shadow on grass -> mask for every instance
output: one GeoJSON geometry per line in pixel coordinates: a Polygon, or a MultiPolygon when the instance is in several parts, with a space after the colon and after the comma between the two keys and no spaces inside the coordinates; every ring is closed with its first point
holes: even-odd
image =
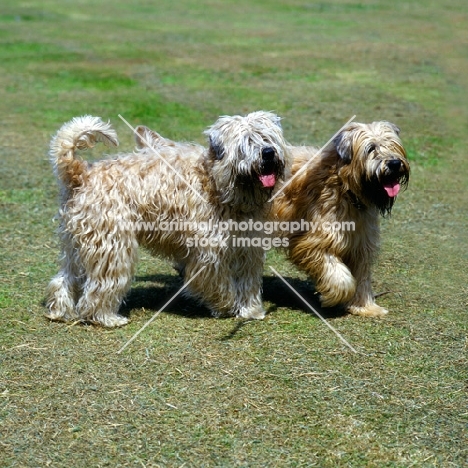
{"type": "Polygon", "coordinates": [[[297,278],[283,277],[288,283],[307,303],[307,304],[300,298],[277,277],[264,277],[263,294],[263,301],[271,304],[267,309],[268,314],[276,312],[278,309],[285,308],[301,311],[317,317],[307,305],[308,304],[314,308],[320,315],[326,319],[340,317],[347,314],[343,307],[337,307],[323,308],[320,303],[318,294],[316,293],[313,285],[310,281],[297,278]]]}
{"type": "MultiPolygon", "coordinates": [[[[135,278],[136,283],[149,283],[147,287],[139,286],[132,287],[125,301],[119,310],[119,314],[125,317],[130,317],[133,309],[144,309],[150,312],[148,319],[159,310],[167,314],[171,314],[194,319],[208,319],[212,318],[210,310],[202,304],[192,298],[184,296],[183,292],[178,294],[167,306],[161,309],[183,286],[182,280],[178,275],[156,274],[157,275],[141,276],[135,278]]],[[[274,313],[283,308],[301,311],[317,319],[316,314],[292,291],[277,277],[264,277],[263,288],[263,300],[267,315],[274,313]]],[[[310,282],[296,278],[283,277],[304,300],[326,319],[330,319],[343,316],[345,312],[343,308],[322,308],[317,295],[314,290],[313,286],[310,282]]],[[[234,325],[230,331],[220,339],[226,341],[235,338],[238,332],[253,320],[235,320],[234,325]]],[[[41,304],[46,307],[45,298],[41,304]]],[[[232,320],[232,316],[224,318],[232,320]]],[[[220,317],[213,320],[220,320],[220,317]]]]}
{"type": "MultiPolygon", "coordinates": [[[[145,276],[139,276],[134,279],[137,282],[157,283],[159,285],[152,285],[145,287],[138,286],[132,287],[126,299],[119,312],[122,315],[128,317],[132,309],[137,309],[142,308],[155,312],[160,310],[177,292],[183,285],[182,279],[178,276],[174,275],[160,274],[145,276]]],[[[190,318],[207,318],[212,317],[209,309],[199,302],[191,298],[184,296],[184,292],[180,292],[162,311],[163,312],[190,318]]]]}
{"type": "MultiPolygon", "coordinates": [[[[120,310],[121,314],[128,317],[132,309],[144,309],[156,312],[174,296],[183,284],[181,279],[177,276],[164,274],[136,277],[136,282],[146,282],[159,284],[146,287],[137,286],[132,288],[120,310]]],[[[306,304],[277,277],[264,277],[263,292],[263,299],[267,314],[271,314],[282,308],[294,309],[311,315],[315,318],[317,317],[306,304]]],[[[192,298],[184,296],[183,292],[178,295],[164,308],[162,312],[195,319],[212,317],[209,309],[192,298]]],[[[285,279],[302,297],[309,304],[326,319],[335,318],[345,315],[344,309],[339,307],[329,308],[322,308],[311,283],[297,278],[284,277],[285,279]]],[[[245,321],[239,321],[235,328],[240,329],[245,321]]]]}

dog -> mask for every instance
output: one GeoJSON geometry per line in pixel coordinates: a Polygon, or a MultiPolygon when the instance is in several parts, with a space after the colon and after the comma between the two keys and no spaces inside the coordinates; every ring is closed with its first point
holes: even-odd
{"type": "Polygon", "coordinates": [[[136,134],[137,146],[133,153],[89,163],[77,157],[76,151],[93,147],[99,141],[111,146],[118,146],[117,135],[110,125],[97,117],[88,116],[78,117],[63,125],[51,142],[50,157],[60,186],[61,198],[59,235],[61,240],[62,262],[60,271],[50,282],[47,292],[47,317],[53,320],[91,322],[107,327],[123,326],[129,319],[119,314],[119,309],[130,288],[137,263],[137,250],[140,245],[182,266],[186,293],[207,305],[215,316],[234,316],[247,319],[262,319],[265,315],[261,298],[264,251],[247,243],[240,247],[231,245],[230,241],[238,232],[236,223],[251,219],[263,220],[271,209],[270,197],[275,189],[287,176],[290,165],[279,117],[269,112],[259,111],[243,116],[222,116],[205,132],[209,142],[208,147],[190,143],[180,143],[141,145],[142,141],[155,136],[145,127],[140,127],[136,134]]]}
{"type": "Polygon", "coordinates": [[[274,200],[274,212],[277,221],[291,221],[304,220],[309,223],[296,232],[285,234],[289,236],[288,256],[292,262],[311,277],[324,307],[343,305],[350,314],[376,318],[389,312],[376,304],[371,285],[371,266],[378,252],[380,235],[379,215],[389,216],[398,194],[402,188],[406,188],[409,180],[410,168],[403,145],[399,137],[400,129],[395,125],[384,120],[368,124],[358,123],[348,124],[319,155],[317,148],[295,146],[287,149],[293,157],[292,178],[274,200]]]}

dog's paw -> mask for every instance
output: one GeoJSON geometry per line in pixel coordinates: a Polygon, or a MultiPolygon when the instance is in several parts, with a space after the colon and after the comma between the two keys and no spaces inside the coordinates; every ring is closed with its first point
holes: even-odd
{"type": "Polygon", "coordinates": [[[241,308],[236,315],[236,317],[246,319],[254,319],[259,320],[264,319],[266,313],[262,306],[258,305],[259,306],[255,306],[248,308],[241,308]]]}
{"type": "Polygon", "coordinates": [[[54,277],[49,284],[47,290],[47,306],[48,310],[44,315],[49,319],[55,321],[64,321],[64,322],[77,320],[79,317],[75,309],[75,305],[72,292],[73,287],[71,285],[64,275],[60,273],[54,277]]]}
{"type": "Polygon", "coordinates": [[[320,281],[316,284],[317,290],[320,294],[320,300],[323,307],[331,307],[348,302],[354,297],[356,290],[356,281],[351,272],[346,265],[337,260],[335,257],[330,256],[324,273],[320,281]]]}
{"type": "Polygon", "coordinates": [[[101,314],[95,316],[88,322],[105,327],[110,328],[120,327],[129,323],[129,319],[120,315],[116,314],[109,314],[107,315],[101,314]]]}
{"type": "Polygon", "coordinates": [[[67,314],[60,310],[55,310],[51,307],[44,315],[46,318],[52,321],[65,322],[70,322],[78,320],[78,316],[73,314],[67,314]]]}
{"type": "Polygon", "coordinates": [[[316,286],[317,291],[320,293],[320,301],[323,307],[331,307],[348,302],[353,298],[356,291],[356,281],[346,265],[342,263],[336,263],[333,267],[328,269],[316,286]]]}
{"type": "Polygon", "coordinates": [[[388,314],[388,310],[381,307],[376,304],[371,304],[367,306],[354,306],[352,305],[347,307],[347,311],[351,314],[366,317],[382,317],[388,314]]]}
{"type": "Polygon", "coordinates": [[[54,321],[67,322],[71,322],[79,320],[79,317],[74,308],[72,303],[64,301],[58,303],[53,302],[48,305],[48,311],[44,315],[47,319],[54,321]]]}

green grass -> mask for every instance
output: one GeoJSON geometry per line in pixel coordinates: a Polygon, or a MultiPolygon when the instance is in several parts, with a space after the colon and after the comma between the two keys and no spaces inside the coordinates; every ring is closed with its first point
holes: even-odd
{"type": "MultiPolygon", "coordinates": [[[[468,236],[466,147],[467,109],[466,2],[341,1],[321,2],[254,0],[201,2],[193,0],[147,2],[103,1],[62,2],[55,0],[25,2],[3,1],[0,16],[0,279],[0,467],[64,466],[323,467],[459,467],[468,463],[466,387],[467,375],[468,236]],[[133,149],[133,137],[117,114],[134,124],[144,123],[172,139],[204,142],[203,130],[222,114],[246,113],[260,108],[281,114],[286,138],[294,143],[322,144],[355,113],[358,121],[388,120],[398,124],[412,167],[409,189],[400,196],[391,218],[382,221],[382,249],[374,271],[374,291],[385,294],[377,300],[391,311],[388,317],[378,320],[330,314],[326,318],[360,353],[352,354],[266,267],[263,292],[268,315],[262,323],[215,319],[190,300],[178,298],[120,355],[116,353],[182,285],[169,263],[143,253],[126,307],[132,323],[119,330],[48,322],[43,316],[45,286],[57,270],[58,243],[55,232],[58,191],[47,156],[50,138],[64,122],[77,115],[92,114],[110,120],[118,132],[122,152],[133,149]]],[[[309,281],[286,261],[281,252],[269,252],[267,262],[283,274],[307,299],[317,304],[309,281]]],[[[100,157],[99,146],[89,157],[100,157]]]]}

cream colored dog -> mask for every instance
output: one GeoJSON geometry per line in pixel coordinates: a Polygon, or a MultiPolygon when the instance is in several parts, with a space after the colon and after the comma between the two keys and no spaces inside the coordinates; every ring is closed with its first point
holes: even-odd
{"type": "MultiPolygon", "coordinates": [[[[140,245],[181,265],[188,293],[208,306],[216,316],[225,315],[259,319],[264,317],[261,296],[264,250],[250,246],[232,247],[229,239],[237,232],[220,228],[221,223],[265,219],[272,205],[268,202],[273,190],[288,172],[289,163],[279,119],[276,115],[260,111],[244,116],[222,117],[205,132],[209,140],[208,148],[193,144],[172,142],[160,145],[141,145],[134,153],[100,161],[90,164],[76,157],[77,150],[92,147],[98,140],[115,147],[118,143],[114,130],[98,118],[89,116],[76,118],[62,126],[52,141],[50,154],[61,189],[60,232],[62,251],[62,267],[48,286],[48,318],[56,320],[95,322],[108,327],[125,325],[129,320],[119,314],[119,307],[130,288],[137,261],[137,250],[140,245]],[[174,227],[169,230],[160,230],[161,223],[174,227]]],[[[153,137],[148,129],[139,127],[137,141],[153,137]]]]}

